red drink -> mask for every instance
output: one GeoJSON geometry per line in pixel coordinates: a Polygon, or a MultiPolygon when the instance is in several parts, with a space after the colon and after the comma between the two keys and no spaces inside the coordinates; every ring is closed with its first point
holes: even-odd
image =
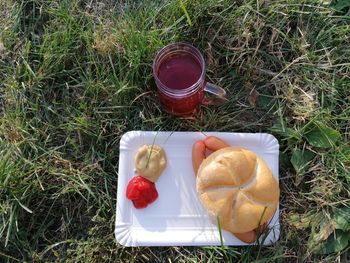
{"type": "Polygon", "coordinates": [[[161,103],[167,112],[168,112],[175,115],[188,115],[193,113],[201,102],[203,98],[204,94],[203,89],[198,89],[196,92],[190,95],[183,98],[176,99],[169,96],[161,91],[158,91],[158,95],[161,103]]]}
{"type": "Polygon", "coordinates": [[[175,97],[163,90],[159,89],[159,97],[161,102],[167,111],[173,114],[180,115],[193,113],[197,106],[201,101],[203,97],[203,91],[200,87],[193,90],[187,90],[197,83],[201,76],[202,70],[200,63],[196,57],[189,53],[185,52],[172,55],[166,58],[161,62],[157,71],[157,75],[161,83],[167,88],[172,90],[176,93],[177,91],[184,94],[175,97]]]}
{"type": "Polygon", "coordinates": [[[214,103],[203,102],[204,92],[205,91],[215,95],[219,98],[225,99],[226,93],[222,88],[205,81],[205,64],[203,56],[197,48],[185,43],[174,43],[165,47],[158,52],[153,64],[153,74],[158,90],[160,102],[167,112],[176,115],[188,115],[194,113],[200,103],[205,103],[208,105],[215,105],[214,103]]]}
{"type": "Polygon", "coordinates": [[[201,73],[201,67],[199,62],[196,58],[189,54],[180,54],[169,57],[162,61],[160,65],[157,73],[158,77],[163,84],[169,88],[179,90],[188,88],[195,84],[199,80],[201,73]]]}

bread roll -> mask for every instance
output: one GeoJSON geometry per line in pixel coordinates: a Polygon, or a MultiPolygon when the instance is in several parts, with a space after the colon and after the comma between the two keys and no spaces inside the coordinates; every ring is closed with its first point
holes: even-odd
{"type": "Polygon", "coordinates": [[[265,162],[254,153],[246,149],[233,147],[226,147],[213,153],[203,161],[198,170],[196,182],[197,190],[201,200],[211,216],[215,217],[219,217],[222,228],[233,233],[243,233],[253,230],[258,227],[259,223],[262,224],[271,219],[277,207],[280,192],[278,184],[265,162]]]}

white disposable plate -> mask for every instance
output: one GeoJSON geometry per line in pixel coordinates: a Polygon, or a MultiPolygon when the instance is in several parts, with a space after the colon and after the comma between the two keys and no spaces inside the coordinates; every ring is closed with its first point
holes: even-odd
{"type": "MultiPolygon", "coordinates": [[[[197,196],[195,184],[195,176],[192,168],[191,149],[194,142],[203,138],[207,135],[214,135],[224,140],[231,145],[243,147],[256,153],[267,163],[278,182],[279,176],[279,145],[277,140],[274,136],[264,133],[251,134],[247,133],[202,132],[164,132],[130,131],[123,135],[120,142],[120,148],[116,218],[115,231],[115,236],[118,242],[125,246],[197,246],[220,245],[220,237],[218,227],[212,223],[205,209],[197,196]],[[136,209],[130,200],[125,199],[126,187],[130,179],[134,176],[134,156],[141,145],[153,143],[160,145],[164,148],[168,161],[167,167],[156,184],[159,196],[157,200],[144,209],[136,209]]],[[[264,240],[263,245],[269,245],[278,240],[280,234],[279,215],[279,206],[268,226],[272,229],[264,240]]],[[[238,246],[247,245],[228,232],[223,230],[222,234],[224,244],[238,246]]]]}

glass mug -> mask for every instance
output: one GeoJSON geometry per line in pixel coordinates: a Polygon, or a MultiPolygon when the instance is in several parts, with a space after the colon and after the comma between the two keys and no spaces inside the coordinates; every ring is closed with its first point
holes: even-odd
{"type": "Polygon", "coordinates": [[[159,51],[156,56],[153,63],[153,74],[158,90],[158,94],[161,104],[168,113],[175,115],[189,115],[194,113],[200,104],[209,105],[218,105],[222,104],[228,100],[225,90],[218,86],[208,82],[205,79],[205,62],[203,57],[199,50],[191,45],[186,43],[178,42],[166,46],[159,51]],[[214,95],[211,97],[206,96],[205,92],[214,95]]]}

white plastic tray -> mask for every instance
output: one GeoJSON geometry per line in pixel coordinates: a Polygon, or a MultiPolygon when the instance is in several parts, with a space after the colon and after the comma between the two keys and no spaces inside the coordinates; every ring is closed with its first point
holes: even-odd
{"type": "MultiPolygon", "coordinates": [[[[126,246],[198,246],[221,245],[218,227],[212,224],[206,211],[200,202],[196,192],[195,177],[192,167],[191,154],[192,145],[197,140],[203,139],[207,135],[214,135],[224,140],[232,146],[239,146],[251,150],[260,156],[268,165],[278,182],[279,176],[279,145],[277,140],[274,136],[264,133],[254,134],[246,133],[200,132],[162,132],[130,131],[123,135],[120,142],[120,148],[116,218],[115,231],[115,237],[120,244],[126,246]],[[157,200],[144,209],[136,209],[130,200],[126,199],[126,187],[129,181],[134,175],[134,156],[141,145],[154,143],[161,145],[166,152],[168,163],[160,179],[155,183],[159,196],[157,200]]],[[[279,206],[274,216],[270,222],[269,226],[272,230],[264,241],[264,245],[269,245],[278,240],[280,234],[279,215],[279,206]]],[[[224,244],[238,246],[247,245],[226,231],[222,230],[224,244]]]]}

